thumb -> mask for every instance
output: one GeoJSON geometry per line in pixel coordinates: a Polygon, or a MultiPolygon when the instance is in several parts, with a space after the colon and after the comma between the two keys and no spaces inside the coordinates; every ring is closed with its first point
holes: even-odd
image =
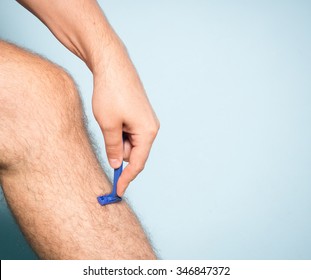
{"type": "Polygon", "coordinates": [[[116,128],[103,130],[103,132],[105,143],[106,151],[109,163],[111,167],[115,169],[120,167],[123,160],[123,150],[122,131],[122,127],[118,128],[116,128]]]}

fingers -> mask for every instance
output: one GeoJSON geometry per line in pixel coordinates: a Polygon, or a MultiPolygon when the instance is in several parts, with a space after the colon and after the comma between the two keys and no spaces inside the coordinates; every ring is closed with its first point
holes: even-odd
{"type": "Polygon", "coordinates": [[[105,141],[106,151],[109,163],[111,167],[115,169],[120,167],[123,160],[130,162],[123,171],[118,181],[117,186],[117,194],[122,197],[124,193],[130,182],[134,180],[136,177],[144,168],[149,155],[152,144],[155,138],[159,128],[157,125],[153,132],[137,135],[131,135],[129,132],[127,137],[123,140],[122,133],[123,135],[122,126],[123,128],[122,122],[120,126],[114,126],[110,125],[109,127],[102,125],[100,126],[104,136],[105,141]]]}
{"type": "MultiPolygon", "coordinates": [[[[118,103],[121,100],[123,103],[123,99],[118,99],[113,102],[109,99],[108,103],[102,97],[102,95],[94,94],[93,97],[93,110],[95,118],[100,126],[104,137],[107,155],[110,166],[115,169],[120,167],[123,160],[128,161],[129,163],[122,173],[118,181],[117,188],[117,192],[119,196],[123,195],[130,182],[135,179],[138,174],[143,170],[153,142],[159,130],[159,123],[152,109],[147,101],[147,107],[144,103],[135,110],[131,109],[123,113],[124,109],[124,105],[120,106],[123,108],[119,110],[110,104],[118,103]],[[125,136],[124,143],[122,137],[123,131],[124,130],[125,136]]],[[[132,101],[125,104],[131,103],[135,108],[132,101]]],[[[137,103],[142,100],[136,100],[137,103]]]]}
{"type": "Polygon", "coordinates": [[[110,128],[102,128],[105,142],[106,151],[109,163],[111,167],[115,169],[120,167],[123,160],[123,150],[122,131],[122,126],[118,127],[110,128]]]}
{"type": "Polygon", "coordinates": [[[120,197],[121,196],[123,195],[130,182],[136,178],[136,177],[144,168],[150,151],[151,145],[142,145],[140,146],[132,147],[129,159],[129,163],[123,171],[118,181],[117,188],[117,193],[120,197]]]}
{"type": "Polygon", "coordinates": [[[130,182],[135,179],[138,174],[143,170],[151,149],[151,147],[160,127],[158,120],[152,124],[154,125],[149,125],[149,129],[143,129],[144,133],[138,134],[128,134],[128,138],[125,139],[124,144],[124,157],[125,161],[128,158],[129,163],[124,170],[120,177],[118,181],[117,188],[117,192],[119,196],[123,195],[130,182]]]}
{"type": "Polygon", "coordinates": [[[126,138],[127,139],[123,139],[123,160],[127,162],[129,162],[130,154],[133,146],[132,145],[130,141],[126,138]]]}

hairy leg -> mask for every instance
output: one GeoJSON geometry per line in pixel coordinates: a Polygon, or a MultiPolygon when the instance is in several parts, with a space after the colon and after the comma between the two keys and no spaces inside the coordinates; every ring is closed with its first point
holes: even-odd
{"type": "Polygon", "coordinates": [[[136,217],[125,202],[102,207],[97,202],[96,197],[111,190],[111,186],[93,152],[83,121],[83,114],[79,97],[73,81],[63,70],[49,62],[12,45],[0,41],[0,181],[7,200],[23,232],[31,245],[41,258],[50,259],[154,259],[155,255],[136,217]]]}

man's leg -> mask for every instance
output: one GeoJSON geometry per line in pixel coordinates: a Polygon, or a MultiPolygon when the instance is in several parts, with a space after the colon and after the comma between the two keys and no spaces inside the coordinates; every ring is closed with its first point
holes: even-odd
{"type": "Polygon", "coordinates": [[[52,259],[154,259],[155,255],[137,219],[125,202],[102,207],[96,201],[97,196],[110,191],[111,187],[94,154],[84,126],[80,100],[73,82],[63,70],[49,62],[16,47],[0,41],[0,181],[7,200],[23,232],[31,245],[41,258],[52,259]]]}

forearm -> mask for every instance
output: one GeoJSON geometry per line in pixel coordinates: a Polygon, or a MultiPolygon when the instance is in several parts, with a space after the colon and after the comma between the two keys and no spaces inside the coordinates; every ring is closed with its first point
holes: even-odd
{"type": "Polygon", "coordinates": [[[149,102],[143,86],[123,44],[109,24],[98,4],[95,0],[56,0],[52,1],[44,0],[20,0],[18,1],[44,22],[60,41],[70,50],[82,59],[93,73],[94,82],[92,103],[94,116],[103,132],[108,160],[112,168],[118,168],[123,160],[129,161],[118,182],[118,195],[122,196],[130,182],[142,171],[159,128],[159,122],[149,102]],[[126,138],[122,140],[124,133],[126,138]]]}
{"type": "Polygon", "coordinates": [[[96,0],[56,0],[52,1],[44,0],[16,0],[35,15],[46,25],[62,44],[68,48],[72,52],[83,60],[92,72],[96,71],[96,67],[105,59],[104,53],[108,53],[111,48],[118,48],[120,52],[125,52],[122,44],[118,37],[111,27],[96,0]]]}

